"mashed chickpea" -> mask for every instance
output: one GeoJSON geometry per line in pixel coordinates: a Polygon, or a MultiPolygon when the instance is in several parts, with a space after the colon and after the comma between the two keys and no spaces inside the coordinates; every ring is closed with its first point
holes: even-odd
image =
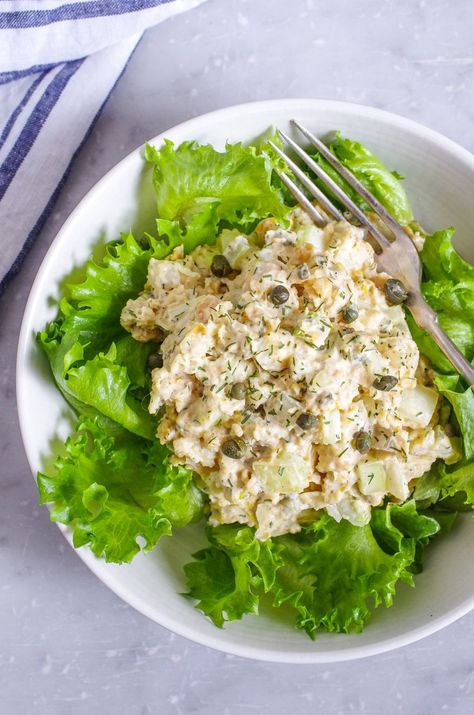
{"type": "Polygon", "coordinates": [[[404,502],[416,481],[436,459],[450,454],[450,442],[438,425],[437,392],[426,386],[428,375],[406,323],[402,307],[387,304],[383,287],[388,275],[377,273],[373,251],[360,229],[346,222],[331,222],[323,229],[316,228],[301,209],[294,210],[289,229],[268,221],[249,237],[226,230],[215,247],[200,247],[186,257],[179,248],[165,260],[151,259],[144,293],[124,306],[121,323],[140,342],[165,335],[161,348],[164,366],[153,369],[150,412],[164,411],[156,436],[174,451],[174,460],[197,471],[211,502],[210,524],[239,522],[256,526],[259,539],[299,530],[301,522],[317,510],[326,509],[331,516],[358,524],[368,523],[371,508],[388,498],[404,502]]]}

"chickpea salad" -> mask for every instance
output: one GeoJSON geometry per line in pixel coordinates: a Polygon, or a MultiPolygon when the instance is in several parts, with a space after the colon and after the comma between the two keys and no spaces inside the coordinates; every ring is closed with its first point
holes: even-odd
{"type": "MultiPolygon", "coordinates": [[[[69,284],[56,317],[38,337],[58,386],[77,416],[77,424],[51,474],[38,474],[40,501],[51,505],[51,518],[71,526],[75,547],[89,547],[98,556],[120,564],[156,547],[161,537],[194,522],[202,525],[210,544],[184,566],[188,596],[217,626],[258,612],[262,597],[275,608],[293,609],[296,625],[314,639],[319,629],[342,632],[361,631],[377,605],[391,605],[399,580],[413,585],[413,575],[422,569],[423,551],[440,534],[454,528],[458,513],[474,508],[474,394],[403,307],[406,296],[402,283],[376,269],[373,250],[362,229],[350,216],[319,229],[289,195],[273,170],[280,160],[263,139],[256,146],[227,145],[224,152],[192,142],[145,149],[157,199],[156,230],[138,237],[127,234],[107,245],[101,261],[89,260],[82,278],[69,284]]],[[[451,228],[427,235],[416,222],[398,175],[390,172],[365,146],[336,134],[331,139],[332,150],[404,226],[418,248],[424,269],[423,292],[450,336],[469,359],[474,357],[474,269],[454,251],[451,228]]],[[[317,153],[314,159],[331,170],[317,153]]]]}

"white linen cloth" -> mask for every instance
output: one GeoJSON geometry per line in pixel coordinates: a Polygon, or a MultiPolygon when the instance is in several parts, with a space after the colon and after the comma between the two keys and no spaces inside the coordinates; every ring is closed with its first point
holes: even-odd
{"type": "Polygon", "coordinates": [[[39,233],[65,180],[69,167],[126,66],[145,29],[176,14],[199,5],[203,0],[55,0],[24,1],[0,2],[0,295],[8,282],[20,269],[23,259],[39,233]]]}

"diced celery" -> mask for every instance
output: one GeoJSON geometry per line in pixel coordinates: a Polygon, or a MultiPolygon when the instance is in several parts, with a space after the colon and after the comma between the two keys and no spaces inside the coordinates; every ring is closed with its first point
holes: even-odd
{"type": "Polygon", "coordinates": [[[282,494],[298,493],[302,491],[306,485],[312,470],[310,462],[301,457],[297,453],[286,450],[282,450],[273,461],[262,460],[254,462],[253,469],[254,475],[260,482],[264,490],[271,493],[282,494]]]}
{"type": "Polygon", "coordinates": [[[217,240],[217,247],[220,252],[224,253],[229,244],[238,236],[241,235],[237,229],[223,229],[219,236],[217,240]]]}
{"type": "Polygon", "coordinates": [[[238,235],[230,242],[224,250],[223,253],[233,269],[238,269],[244,257],[250,252],[251,248],[248,239],[244,236],[238,235]]]}
{"type": "Polygon", "coordinates": [[[386,490],[398,499],[404,502],[408,497],[410,491],[406,480],[403,475],[403,470],[400,464],[395,460],[391,460],[387,465],[386,472],[386,490]]]}
{"type": "Polygon", "coordinates": [[[218,253],[217,246],[212,246],[205,245],[199,246],[193,252],[193,259],[197,266],[201,269],[209,269],[212,263],[213,257],[218,253]]]}
{"type": "Polygon", "coordinates": [[[434,389],[418,384],[415,388],[405,389],[402,394],[402,399],[401,404],[398,410],[398,414],[403,418],[409,420],[423,428],[428,425],[435,411],[437,404],[439,395],[434,389]]]}
{"type": "Polygon", "coordinates": [[[321,443],[327,445],[335,444],[337,442],[341,439],[341,420],[340,413],[337,409],[330,412],[323,413],[322,417],[321,432],[322,434],[321,443]]]}
{"type": "Polygon", "coordinates": [[[359,477],[359,488],[362,494],[366,495],[370,495],[386,491],[386,473],[382,462],[374,460],[372,461],[368,461],[357,465],[357,469],[359,477]]]}
{"type": "Polygon", "coordinates": [[[208,410],[205,402],[195,400],[187,408],[182,410],[178,415],[177,420],[177,424],[181,429],[185,428],[187,433],[194,434],[200,434],[211,429],[218,423],[220,416],[218,409],[208,410]]]}
{"type": "Polygon", "coordinates": [[[298,242],[307,243],[311,244],[317,252],[323,252],[325,249],[325,239],[323,230],[311,224],[305,224],[299,229],[297,234],[298,238],[298,242]]]}
{"type": "Polygon", "coordinates": [[[371,506],[359,499],[347,495],[341,499],[341,501],[334,505],[329,505],[325,508],[329,515],[339,522],[341,519],[345,519],[355,526],[364,526],[370,522],[371,514],[371,506]]]}
{"type": "Polygon", "coordinates": [[[449,438],[451,449],[449,454],[444,457],[442,457],[446,463],[446,464],[450,465],[456,463],[462,459],[463,455],[463,442],[462,438],[458,437],[449,438]]]}
{"type": "MultiPolygon", "coordinates": [[[[265,402],[267,414],[272,414],[274,421],[286,427],[288,426],[288,418],[294,415],[297,411],[301,409],[301,404],[285,392],[277,392],[268,397],[265,402]]],[[[257,393],[258,397],[261,393],[257,393]]],[[[253,397],[250,394],[250,399],[253,397]]]]}
{"type": "Polygon", "coordinates": [[[461,460],[463,456],[463,452],[462,439],[459,437],[450,437],[446,435],[443,429],[439,424],[435,428],[435,433],[437,440],[438,455],[446,464],[451,465],[461,460]]]}

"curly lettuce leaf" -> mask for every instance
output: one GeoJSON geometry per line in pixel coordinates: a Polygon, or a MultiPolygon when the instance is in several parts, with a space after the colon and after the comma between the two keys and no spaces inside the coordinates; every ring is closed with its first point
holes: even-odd
{"type": "Polygon", "coordinates": [[[38,335],[38,341],[48,357],[55,381],[68,402],[80,413],[93,417],[102,414],[114,420],[124,427],[141,436],[151,438],[154,430],[154,421],[148,414],[142,401],[147,378],[146,365],[148,356],[158,347],[153,343],[141,344],[133,340],[120,325],[120,313],[127,300],[137,295],[145,283],[148,263],[151,257],[162,258],[170,251],[169,246],[152,239],[148,247],[144,248],[130,234],[123,236],[122,242],[109,244],[102,260],[98,262],[92,259],[86,264],[84,281],[68,285],[67,296],[60,301],[58,317],[38,335]]]}
{"type": "Polygon", "coordinates": [[[166,139],[160,150],[148,145],[146,149],[146,158],[153,166],[153,178],[157,199],[158,217],[158,231],[173,241],[180,240],[188,253],[197,245],[214,242],[220,228],[230,226],[249,232],[257,221],[268,216],[283,218],[288,209],[285,205],[279,190],[272,184],[272,168],[269,159],[251,146],[245,147],[241,144],[228,144],[221,153],[209,145],[201,145],[193,141],[184,142],[177,147],[166,139]]]}
{"type": "MultiPolygon", "coordinates": [[[[154,422],[141,400],[133,396],[129,390],[131,383],[127,367],[117,362],[117,348],[113,342],[107,353],[100,353],[93,358],[78,367],[71,367],[67,374],[67,387],[81,404],[92,408],[103,415],[116,422],[131,432],[145,438],[153,439],[156,430],[154,422]]],[[[142,380],[142,376],[140,372],[137,379],[142,380]]],[[[138,374],[137,366],[133,365],[138,374]]]]}
{"type": "Polygon", "coordinates": [[[449,470],[443,465],[441,469],[440,490],[442,501],[441,505],[444,508],[448,507],[457,511],[467,510],[466,508],[474,509],[474,464],[471,462],[459,465],[454,468],[449,470]]]}
{"type": "Polygon", "coordinates": [[[461,284],[464,280],[470,281],[474,281],[474,266],[465,261],[457,252],[454,247],[452,241],[455,230],[453,227],[440,231],[438,231],[428,238],[424,245],[421,253],[424,269],[425,276],[427,280],[440,281],[446,280],[461,284]]]}
{"type": "Polygon", "coordinates": [[[317,626],[313,613],[313,606],[316,577],[307,567],[305,560],[309,543],[314,540],[303,533],[298,534],[281,536],[273,539],[273,543],[279,554],[281,563],[276,573],[275,584],[272,590],[272,604],[275,608],[290,607],[296,614],[295,625],[298,629],[303,630],[314,639],[317,626]]]}
{"type": "Polygon", "coordinates": [[[263,542],[257,540],[253,529],[237,525],[223,526],[207,530],[211,546],[194,555],[195,561],[185,566],[189,590],[187,595],[197,600],[197,606],[220,628],[227,621],[238,619],[248,613],[257,614],[262,593],[270,593],[274,607],[290,606],[296,613],[296,626],[313,638],[319,629],[341,632],[361,631],[374,609],[381,604],[391,606],[397,582],[401,580],[412,584],[412,571],[419,571],[423,547],[441,528],[435,517],[419,514],[413,501],[400,506],[392,505],[374,510],[371,523],[363,527],[354,526],[346,521],[337,522],[325,513],[297,535],[286,535],[263,542]]]}
{"type": "Polygon", "coordinates": [[[443,376],[435,376],[435,384],[439,392],[448,400],[452,407],[463,441],[464,454],[467,461],[473,460],[474,456],[474,387],[469,387],[464,391],[460,385],[458,376],[443,376]]]}
{"type": "Polygon", "coordinates": [[[184,567],[188,585],[188,591],[186,595],[198,601],[197,607],[211,619],[215,625],[222,627],[225,621],[240,620],[245,613],[258,614],[259,592],[263,589],[266,593],[272,588],[279,561],[278,554],[273,551],[271,542],[262,542],[257,540],[254,530],[249,527],[235,524],[208,529],[207,533],[211,546],[192,555],[195,560],[184,567]]]}
{"type": "Polygon", "coordinates": [[[471,511],[474,507],[474,462],[464,462],[453,467],[448,467],[439,459],[426,474],[418,480],[413,496],[419,508],[430,508],[434,509],[433,515],[438,518],[438,512],[452,512],[471,511]]]}
{"type": "Polygon", "coordinates": [[[58,315],[39,336],[39,340],[49,359],[56,377],[60,377],[70,366],[72,357],[81,360],[90,358],[102,351],[107,350],[111,343],[128,334],[120,325],[120,313],[128,298],[134,297],[142,290],[146,279],[148,265],[150,258],[164,258],[170,250],[166,244],[150,239],[151,243],[147,248],[143,248],[132,235],[122,235],[122,241],[109,243],[105,248],[105,253],[102,259],[98,262],[92,258],[86,264],[84,281],[67,284],[66,296],[60,301],[58,315]]]}
{"type": "MultiPolygon", "coordinates": [[[[393,217],[403,225],[409,224],[413,219],[413,214],[405,191],[400,181],[400,175],[387,169],[385,165],[368,149],[359,142],[343,137],[338,131],[330,143],[329,148],[338,158],[380,202],[391,213],[393,217]]],[[[314,158],[340,187],[364,210],[371,210],[360,197],[320,154],[316,154],[314,158]]],[[[321,187],[338,203],[337,199],[323,183],[321,187]]]]}
{"type": "MultiPolygon", "coordinates": [[[[444,467],[440,486],[443,497],[457,497],[462,496],[462,504],[474,508],[474,463],[470,462],[448,471],[444,467]]],[[[462,509],[461,504],[455,504],[458,510],[462,509]]],[[[454,505],[451,501],[452,509],[454,505]]]]}
{"type": "Polygon", "coordinates": [[[421,516],[415,512],[409,521],[409,526],[401,520],[396,525],[391,515],[391,504],[384,509],[374,510],[371,524],[361,527],[355,526],[344,520],[338,523],[326,515],[316,521],[308,530],[313,538],[307,545],[303,563],[315,578],[315,587],[312,611],[315,631],[322,627],[327,630],[340,632],[361,631],[371,615],[372,610],[382,604],[389,608],[392,604],[397,582],[401,580],[412,584],[412,577],[409,569],[416,560],[416,545],[420,538],[419,533],[430,536],[439,530],[436,522],[420,525],[421,516]],[[382,532],[384,536],[384,547],[379,543],[382,532]]]}
{"type": "Polygon", "coordinates": [[[52,505],[51,520],[72,526],[74,547],[79,547],[87,544],[96,555],[112,562],[129,562],[140,550],[150,551],[162,536],[171,534],[173,527],[180,527],[200,519],[204,512],[204,496],[194,484],[192,471],[169,465],[167,448],[138,438],[119,428],[110,429],[97,419],[81,418],[76,433],[66,441],[66,455],[56,458],[54,475],[38,474],[39,503],[52,505]],[[140,548],[138,538],[145,542],[140,548]]]}
{"type": "MultiPolygon", "coordinates": [[[[419,573],[422,569],[423,552],[432,537],[448,526],[443,520],[430,513],[421,513],[416,503],[413,499],[401,505],[391,503],[387,505],[385,509],[377,509],[373,511],[372,520],[372,527],[377,540],[385,550],[392,554],[402,551],[404,542],[414,549],[414,559],[406,568],[411,573],[419,573]]],[[[455,515],[450,515],[452,521],[455,515]]],[[[408,582],[413,583],[407,577],[408,582]]]]}
{"type": "MultiPolygon", "coordinates": [[[[416,326],[411,316],[407,315],[410,330],[421,352],[428,357],[438,374],[435,378],[436,387],[450,404],[454,418],[454,425],[462,438],[464,458],[460,464],[448,466],[439,461],[416,483],[415,498],[419,504],[431,505],[435,504],[437,509],[464,510],[467,504],[474,506],[474,391],[472,387],[465,389],[459,376],[453,373],[453,368],[429,335],[416,326]]],[[[440,324],[464,355],[472,361],[474,357],[474,267],[465,261],[456,251],[453,245],[454,229],[450,228],[426,237],[421,256],[423,272],[422,290],[427,301],[438,314],[440,324]]]]}
{"type": "MultiPolygon", "coordinates": [[[[424,245],[420,255],[423,267],[422,291],[427,301],[438,314],[440,325],[469,360],[474,359],[474,267],[462,259],[453,246],[454,228],[449,228],[426,237],[424,245]]],[[[451,365],[429,335],[416,326],[411,316],[407,315],[410,330],[421,351],[428,357],[436,370],[442,373],[451,373],[453,369],[451,365]]]]}
{"type": "Polygon", "coordinates": [[[192,214],[188,213],[186,222],[182,220],[174,220],[158,218],[156,222],[158,236],[165,235],[171,249],[184,244],[186,252],[190,252],[199,245],[214,244],[218,231],[219,220],[217,216],[218,201],[210,201],[196,206],[196,210],[192,214]]]}

